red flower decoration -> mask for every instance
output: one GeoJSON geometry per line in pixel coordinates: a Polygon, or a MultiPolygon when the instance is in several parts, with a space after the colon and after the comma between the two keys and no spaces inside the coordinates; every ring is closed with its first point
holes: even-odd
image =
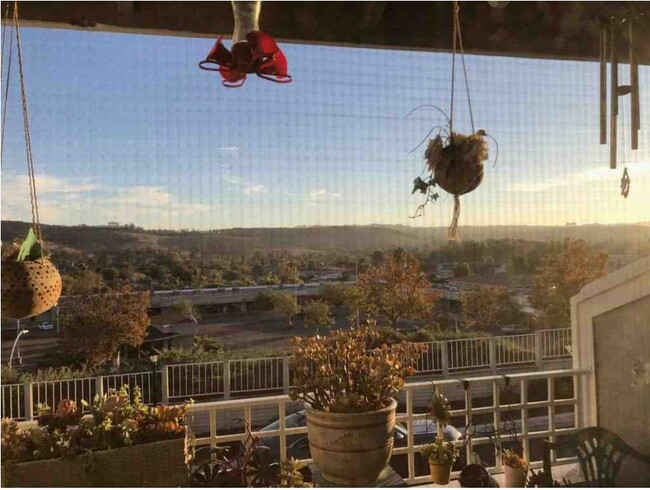
{"type": "Polygon", "coordinates": [[[255,73],[259,77],[278,83],[290,83],[292,79],[288,72],[287,59],[272,37],[260,31],[251,31],[246,36],[246,40],[234,43],[230,52],[222,43],[222,37],[218,38],[205,60],[199,63],[200,68],[211,71],[219,71],[223,79],[222,84],[230,88],[243,86],[247,74],[255,73]]]}

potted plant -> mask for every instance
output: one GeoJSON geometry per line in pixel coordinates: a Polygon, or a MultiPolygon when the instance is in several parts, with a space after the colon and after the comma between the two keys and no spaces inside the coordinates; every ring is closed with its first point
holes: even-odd
{"type": "Polygon", "coordinates": [[[333,330],[330,336],[293,338],[294,353],[293,362],[295,387],[291,393],[292,399],[305,401],[309,443],[312,458],[325,480],[338,485],[359,487],[374,483],[390,459],[393,445],[393,433],[397,403],[393,398],[402,388],[405,376],[415,373],[414,367],[422,347],[406,342],[390,346],[384,345],[376,346],[380,334],[373,325],[347,331],[333,330]]]}
{"type": "Polygon", "coordinates": [[[522,488],[526,486],[526,482],[529,464],[524,458],[514,451],[509,449],[504,449],[502,455],[502,459],[505,477],[505,486],[517,488],[522,488]]]}
{"type": "Polygon", "coordinates": [[[451,415],[449,402],[443,394],[438,393],[433,396],[430,414],[435,418],[437,425],[437,436],[434,442],[425,446],[422,451],[423,455],[428,459],[433,484],[439,484],[443,485],[449,483],[452,466],[459,456],[459,451],[452,442],[446,441],[444,439],[443,429],[451,419],[451,415]]]}
{"type": "Polygon", "coordinates": [[[187,466],[189,455],[187,444],[185,416],[187,406],[147,406],[141,403],[140,389],[135,388],[131,401],[127,388],[123,387],[119,392],[113,390],[101,397],[97,396],[92,404],[82,403],[90,409],[91,415],[82,417],[81,409],[72,400],[62,400],[55,411],[46,405],[38,405],[38,428],[21,429],[15,421],[4,419],[2,423],[2,479],[5,486],[49,487],[58,486],[70,487],[89,486],[112,487],[120,486],[139,487],[179,486],[187,483],[187,466]]]}
{"type": "Polygon", "coordinates": [[[427,445],[423,448],[422,453],[428,458],[432,481],[432,483],[437,484],[444,485],[449,483],[452,466],[459,456],[459,452],[452,442],[446,441],[441,437],[437,437],[434,442],[427,445]]]}

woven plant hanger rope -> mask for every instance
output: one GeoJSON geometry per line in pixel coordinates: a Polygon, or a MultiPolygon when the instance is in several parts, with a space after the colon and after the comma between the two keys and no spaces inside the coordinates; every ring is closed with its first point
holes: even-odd
{"type": "MultiPolygon", "coordinates": [[[[13,36],[13,22],[12,22],[9,35],[9,52],[7,58],[7,74],[5,88],[2,117],[2,124],[0,144],[0,152],[4,153],[4,140],[6,124],[7,105],[11,76],[11,72],[13,49],[13,44],[12,40],[13,36]]],[[[5,49],[6,31],[9,24],[9,10],[10,2],[7,2],[5,11],[4,22],[2,32],[2,54],[0,66],[0,73],[4,74],[5,49]]]]}
{"type": "MultiPolygon", "coordinates": [[[[27,101],[25,85],[22,53],[19,27],[18,6],[18,1],[14,1],[13,24],[16,37],[16,44],[18,61],[21,96],[23,119],[23,126],[28,174],[32,222],[32,226],[35,234],[38,241],[42,243],[42,236],[39,217],[39,212],[36,188],[36,182],[34,166],[34,161],[31,142],[27,101]]],[[[41,250],[43,248],[41,243],[41,250]]]]}

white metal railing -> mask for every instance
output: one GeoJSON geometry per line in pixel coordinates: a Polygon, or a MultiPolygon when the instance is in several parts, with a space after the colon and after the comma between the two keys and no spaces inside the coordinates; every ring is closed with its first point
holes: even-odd
{"type": "MultiPolygon", "coordinates": [[[[159,376],[150,371],[65,380],[45,381],[21,384],[2,385],[2,415],[17,419],[32,419],[37,403],[46,403],[55,406],[64,398],[91,400],[97,394],[126,384],[132,389],[139,385],[145,403],[180,401],[188,399],[203,400],[218,397],[228,399],[234,396],[250,396],[256,394],[287,394],[291,386],[291,358],[286,356],[254,359],[236,359],[225,361],[177,364],[163,366],[159,376]]],[[[534,365],[541,371],[543,363],[570,358],[571,329],[543,330],[528,334],[460,339],[425,343],[426,348],[418,361],[417,368],[419,376],[441,376],[445,378],[463,372],[480,372],[497,373],[499,369],[522,368],[534,365]]]]}
{"type": "MultiPolygon", "coordinates": [[[[485,422],[475,423],[475,417],[487,418],[497,432],[504,427],[503,415],[515,413],[516,421],[513,428],[522,444],[524,455],[533,467],[539,467],[542,460],[531,452],[531,445],[547,438],[555,442],[557,438],[574,433],[583,426],[580,399],[582,378],[588,370],[567,369],[541,372],[518,373],[507,376],[496,375],[437,381],[408,383],[404,387],[399,399],[406,411],[397,415],[396,422],[404,424],[407,430],[406,444],[394,447],[393,456],[405,455],[407,459],[404,478],[409,485],[430,483],[430,476],[425,472],[416,473],[416,463],[423,445],[415,443],[414,421],[427,419],[426,403],[433,390],[443,393],[460,408],[452,410],[452,422],[461,419],[464,426],[476,428],[479,436],[455,442],[458,447],[468,446],[464,456],[468,463],[473,462],[473,454],[478,447],[493,444],[494,440],[479,433],[485,422]],[[546,399],[529,396],[531,385],[545,386],[546,399]],[[563,398],[556,388],[557,380],[567,380],[570,388],[563,398]],[[502,399],[509,390],[517,394],[517,400],[502,399]],[[482,400],[490,398],[491,404],[475,403],[477,397],[482,400]],[[542,416],[531,417],[531,411],[544,412],[542,416]]],[[[273,396],[221,401],[195,404],[189,408],[189,425],[194,433],[197,446],[207,445],[214,446],[243,440],[245,421],[253,428],[253,433],[267,440],[278,437],[278,457],[286,460],[289,437],[307,433],[306,426],[286,428],[285,416],[303,408],[298,403],[292,402],[286,394],[273,396]],[[260,430],[269,422],[269,414],[273,414],[278,423],[275,430],[260,430]],[[233,427],[233,414],[237,414],[244,420],[233,427]]],[[[492,473],[501,472],[501,462],[498,455],[489,469],[492,473]]],[[[504,442],[510,436],[496,435],[497,442],[504,442]]],[[[552,463],[566,462],[553,456],[552,463]]]]}

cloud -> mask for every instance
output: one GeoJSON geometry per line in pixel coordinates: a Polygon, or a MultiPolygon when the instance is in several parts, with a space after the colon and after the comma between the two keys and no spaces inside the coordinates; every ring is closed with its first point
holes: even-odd
{"type": "MultiPolygon", "coordinates": [[[[79,224],[104,224],[109,221],[132,222],[141,226],[170,228],[186,226],[191,220],[200,220],[202,213],[212,212],[211,206],[200,202],[188,202],[171,194],[166,188],[159,186],[112,186],[45,175],[37,175],[37,189],[39,200],[40,218],[43,223],[51,223],[72,225],[79,224]]],[[[31,221],[31,209],[27,179],[25,176],[4,173],[2,177],[2,219],[31,221]]]]}
{"type": "Polygon", "coordinates": [[[225,146],[219,148],[219,151],[228,153],[239,152],[240,150],[241,149],[237,146],[225,146]]]}
{"type": "Polygon", "coordinates": [[[254,195],[264,193],[268,190],[264,184],[251,184],[243,187],[243,193],[246,195],[254,195]]]}
{"type": "Polygon", "coordinates": [[[306,199],[307,203],[316,203],[328,201],[341,197],[341,194],[332,192],[324,188],[320,188],[309,191],[306,195],[306,199]]]}
{"type": "MultiPolygon", "coordinates": [[[[508,188],[508,192],[519,193],[532,193],[548,191],[554,189],[570,186],[583,186],[588,183],[609,181],[620,178],[621,170],[613,171],[606,166],[599,166],[561,176],[551,177],[544,180],[512,183],[508,188]]],[[[627,165],[628,171],[630,175],[638,178],[650,173],[650,164],[641,162],[627,165]]]]}

